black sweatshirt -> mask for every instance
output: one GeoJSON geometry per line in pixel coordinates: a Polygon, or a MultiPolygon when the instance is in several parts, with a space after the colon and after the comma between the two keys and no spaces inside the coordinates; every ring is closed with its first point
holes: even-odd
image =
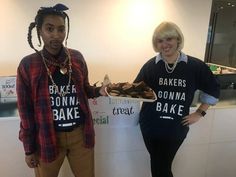
{"type": "Polygon", "coordinates": [[[190,127],[181,125],[182,118],[189,114],[191,104],[196,90],[200,90],[207,94],[216,98],[219,98],[219,91],[220,87],[218,81],[212,73],[209,68],[204,62],[199,59],[190,56],[186,56],[188,57],[187,62],[183,61],[178,62],[176,67],[173,73],[168,73],[165,68],[165,64],[163,59],[156,63],[155,61],[156,57],[152,58],[144,64],[134,82],[144,81],[146,84],[154,90],[157,96],[157,101],[151,103],[147,102],[144,102],[140,113],[140,120],[139,120],[142,133],[146,136],[149,136],[160,139],[174,139],[185,138],[190,127]]]}

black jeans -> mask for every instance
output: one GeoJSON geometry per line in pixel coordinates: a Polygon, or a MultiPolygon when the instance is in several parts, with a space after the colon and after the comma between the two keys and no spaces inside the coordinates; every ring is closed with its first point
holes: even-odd
{"type": "Polygon", "coordinates": [[[172,171],[171,169],[172,163],[176,153],[181,145],[183,143],[184,139],[176,140],[165,140],[167,139],[161,140],[152,138],[145,136],[143,136],[146,147],[150,155],[151,165],[151,169],[152,177],[173,177],[172,171]]]}

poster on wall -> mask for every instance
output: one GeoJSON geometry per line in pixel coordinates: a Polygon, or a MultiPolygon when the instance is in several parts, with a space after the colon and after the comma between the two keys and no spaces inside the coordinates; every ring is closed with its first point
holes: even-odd
{"type": "Polygon", "coordinates": [[[8,77],[0,77],[0,117],[16,117],[18,116],[17,107],[16,90],[16,77],[14,76],[10,76],[8,77]]]}
{"type": "MultiPolygon", "coordinates": [[[[91,111],[93,117],[94,125],[97,127],[124,127],[135,126],[138,124],[138,120],[140,108],[140,102],[134,100],[112,99],[108,97],[103,96],[93,99],[89,99],[89,103],[91,111]]],[[[0,118],[7,117],[18,117],[17,103],[16,88],[16,76],[10,77],[0,77],[0,118]]]]}

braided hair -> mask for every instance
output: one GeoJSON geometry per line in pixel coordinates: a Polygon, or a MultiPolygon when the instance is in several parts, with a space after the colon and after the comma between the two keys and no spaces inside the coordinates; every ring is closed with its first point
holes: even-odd
{"type": "Polygon", "coordinates": [[[28,38],[27,36],[28,43],[32,49],[34,49],[37,53],[38,51],[34,46],[32,40],[32,32],[33,28],[36,28],[38,41],[39,41],[39,46],[40,48],[42,41],[41,43],[40,33],[39,31],[42,26],[43,22],[44,22],[44,18],[49,15],[56,15],[62,17],[65,21],[67,18],[67,33],[65,41],[65,45],[67,45],[67,41],[69,33],[70,23],[69,17],[64,11],[69,9],[64,5],[62,4],[56,4],[55,6],[51,7],[42,7],[39,9],[35,18],[35,21],[31,23],[30,24],[28,28],[28,38]]]}

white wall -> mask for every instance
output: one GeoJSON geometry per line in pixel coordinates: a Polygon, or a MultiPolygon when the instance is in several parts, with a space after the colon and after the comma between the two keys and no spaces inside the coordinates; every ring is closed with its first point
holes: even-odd
{"type": "MultiPolygon", "coordinates": [[[[39,7],[44,6],[51,6],[59,2],[65,3],[70,9],[68,12],[71,22],[71,28],[68,43],[68,47],[76,48],[83,53],[88,65],[91,83],[98,81],[102,81],[105,74],[108,73],[112,82],[127,81],[132,81],[135,77],[142,65],[155,54],[152,48],[151,39],[154,28],[163,20],[169,20],[178,24],[184,33],[186,41],[184,51],[189,54],[203,59],[205,50],[207,34],[211,5],[212,0],[117,0],[63,0],[59,1],[53,0],[48,1],[42,0],[33,1],[31,0],[0,0],[1,4],[0,19],[1,23],[0,34],[0,75],[15,75],[17,66],[22,57],[34,51],[27,45],[27,32],[28,26],[33,20],[39,7]]],[[[34,46],[37,46],[37,41],[34,46]]]]}

